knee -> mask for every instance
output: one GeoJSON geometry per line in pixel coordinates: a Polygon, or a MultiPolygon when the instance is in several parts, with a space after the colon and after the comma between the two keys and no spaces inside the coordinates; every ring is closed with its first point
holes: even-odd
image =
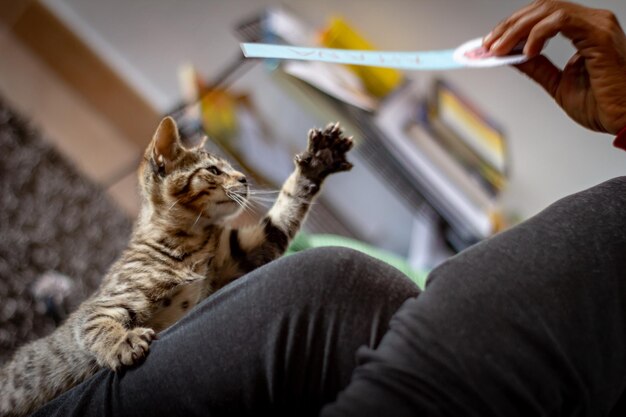
{"type": "Polygon", "coordinates": [[[559,200],[555,205],[565,210],[576,211],[579,215],[604,216],[619,215],[620,219],[624,218],[623,214],[626,210],[626,177],[617,177],[582,191],[559,200]]]}
{"type": "Polygon", "coordinates": [[[626,177],[617,177],[589,189],[583,192],[592,209],[606,211],[607,215],[618,215],[621,222],[625,218],[624,214],[626,211],[626,177]]]}
{"type": "Polygon", "coordinates": [[[297,285],[306,297],[310,297],[316,294],[328,301],[332,299],[357,298],[371,298],[372,294],[376,294],[382,299],[399,296],[405,298],[418,295],[418,288],[406,275],[389,265],[381,261],[356,250],[340,247],[322,247],[304,251],[288,257],[290,264],[298,269],[295,273],[285,278],[297,281],[297,285]]]}
{"type": "Polygon", "coordinates": [[[565,229],[569,233],[586,240],[595,237],[604,238],[607,233],[611,234],[615,231],[626,230],[626,183],[626,177],[618,177],[564,198],[558,201],[549,207],[539,216],[545,223],[557,228],[565,229]]]}

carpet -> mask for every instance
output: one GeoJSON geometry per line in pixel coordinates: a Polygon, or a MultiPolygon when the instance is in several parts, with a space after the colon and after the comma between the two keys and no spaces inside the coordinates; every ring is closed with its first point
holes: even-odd
{"type": "Polygon", "coordinates": [[[65,287],[62,301],[64,312],[71,311],[96,288],[105,272],[126,245],[132,226],[131,221],[109,198],[103,189],[82,176],[77,169],[44,140],[32,125],[13,111],[0,98],[0,363],[5,362],[14,350],[22,344],[50,333],[62,319],[63,313],[58,311],[59,306],[51,306],[48,300],[35,296],[43,275],[64,276],[69,285],[65,287]]]}

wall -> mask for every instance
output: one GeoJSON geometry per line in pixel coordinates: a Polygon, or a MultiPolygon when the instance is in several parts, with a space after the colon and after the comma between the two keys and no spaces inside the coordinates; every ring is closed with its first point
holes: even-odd
{"type": "MultiPolygon", "coordinates": [[[[209,76],[218,72],[225,62],[238,56],[238,45],[231,28],[240,19],[276,2],[269,0],[178,1],[158,0],[44,0],[80,31],[121,70],[128,74],[142,92],[164,111],[177,102],[179,94],[176,73],[179,63],[191,61],[209,76]]],[[[510,67],[485,70],[462,70],[443,74],[491,114],[507,129],[513,159],[511,183],[503,198],[504,206],[526,218],[558,198],[623,173],[626,169],[626,154],[611,147],[611,137],[586,131],[572,123],[540,88],[510,67]]],[[[421,50],[453,47],[468,39],[486,34],[496,23],[527,2],[516,0],[356,0],[339,2],[335,0],[285,0],[285,4],[313,23],[322,24],[328,15],[341,14],[382,49],[407,50],[421,50]]],[[[545,52],[558,63],[565,63],[571,52],[571,47],[563,39],[554,39],[545,52]]],[[[581,1],[589,6],[610,8],[626,23],[626,3],[602,0],[581,1]]],[[[435,73],[413,73],[412,77],[426,83],[435,73]]]]}

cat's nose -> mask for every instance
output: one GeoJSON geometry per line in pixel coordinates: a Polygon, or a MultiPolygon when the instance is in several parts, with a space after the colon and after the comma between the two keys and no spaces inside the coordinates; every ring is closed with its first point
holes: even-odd
{"type": "Polygon", "coordinates": [[[242,184],[247,184],[247,180],[245,176],[243,176],[239,178],[238,181],[239,182],[242,184]]]}

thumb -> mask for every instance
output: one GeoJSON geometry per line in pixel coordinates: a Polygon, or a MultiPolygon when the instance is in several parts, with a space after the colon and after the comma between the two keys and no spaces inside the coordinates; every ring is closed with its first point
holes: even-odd
{"type": "Polygon", "coordinates": [[[553,97],[555,97],[562,77],[562,71],[557,67],[546,57],[542,55],[538,55],[523,63],[515,65],[516,68],[539,84],[553,97]]]}

